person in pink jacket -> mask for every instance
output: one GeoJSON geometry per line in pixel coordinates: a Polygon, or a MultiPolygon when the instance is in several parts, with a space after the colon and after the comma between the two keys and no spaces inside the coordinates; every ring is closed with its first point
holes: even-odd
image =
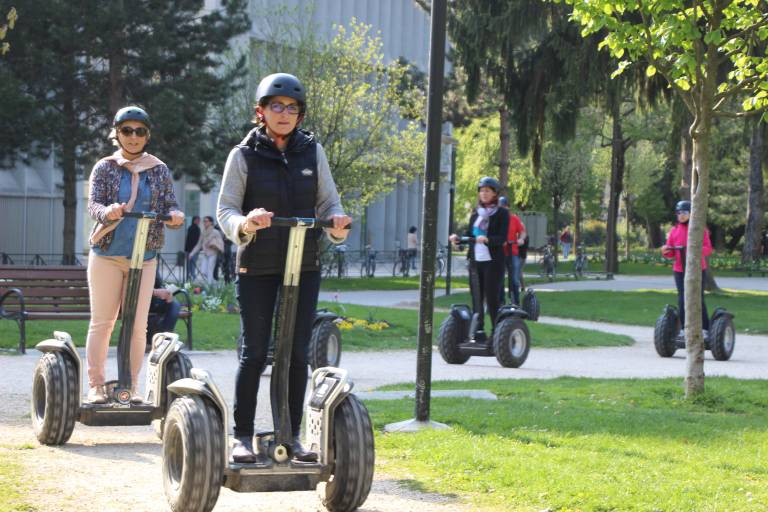
{"type": "MultiPolygon", "coordinates": [[[[684,300],[685,247],[687,246],[688,226],[692,202],[684,200],[677,203],[675,209],[677,224],[670,230],[665,244],[661,247],[662,255],[667,258],[674,258],[673,272],[678,294],[678,303],[681,328],[684,328],[685,317],[684,300]]],[[[706,257],[712,253],[712,246],[708,232],[705,228],[703,240],[701,265],[703,281],[707,266],[706,257]]],[[[704,298],[704,289],[702,285],[702,325],[705,337],[709,329],[709,319],[704,298]]]]}

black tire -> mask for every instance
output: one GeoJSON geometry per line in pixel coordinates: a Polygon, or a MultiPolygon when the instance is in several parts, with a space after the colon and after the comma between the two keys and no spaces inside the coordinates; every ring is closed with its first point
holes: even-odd
{"type": "Polygon", "coordinates": [[[725,361],[730,359],[733,353],[735,346],[735,329],[731,317],[727,315],[723,315],[717,317],[712,323],[710,332],[711,346],[711,351],[714,358],[719,361],[725,361]]]}
{"type": "Polygon", "coordinates": [[[441,323],[438,339],[438,346],[440,354],[446,363],[451,364],[464,364],[468,360],[470,356],[460,352],[458,345],[464,341],[464,333],[461,328],[461,322],[452,315],[450,315],[441,323]]]}
{"type": "Polygon", "coordinates": [[[192,363],[186,354],[177,351],[166,364],[160,396],[160,407],[164,412],[163,416],[159,419],[153,421],[153,427],[158,438],[162,439],[165,423],[170,406],[176,397],[167,389],[168,385],[180,379],[186,378],[191,376],[192,363]]]}
{"type": "Polygon", "coordinates": [[[168,413],[164,430],[164,436],[162,466],[163,483],[167,501],[173,512],[209,512],[215,507],[223,481],[224,461],[224,445],[225,439],[222,420],[218,410],[208,399],[198,396],[184,396],[173,401],[168,413]]]}
{"type": "Polygon", "coordinates": [[[519,368],[527,359],[530,349],[530,334],[526,324],[521,318],[509,317],[502,320],[495,328],[493,341],[494,353],[500,365],[507,368],[519,368]]]}
{"type": "Polygon", "coordinates": [[[524,294],[522,299],[522,303],[521,307],[528,315],[528,319],[532,321],[537,321],[539,317],[540,313],[540,304],[536,295],[533,290],[529,288],[524,294]]]}
{"type": "Polygon", "coordinates": [[[342,348],[342,340],[341,333],[336,323],[330,320],[324,320],[319,322],[313,327],[309,350],[309,363],[313,370],[318,368],[327,366],[338,367],[340,363],[342,348]]]}
{"type": "Polygon", "coordinates": [[[374,472],[375,450],[372,426],[368,411],[355,395],[349,394],[339,405],[334,412],[333,449],[332,475],[325,487],[325,493],[322,499],[323,504],[330,512],[352,512],[364,503],[369,494],[374,472]]]}
{"type": "Polygon", "coordinates": [[[75,363],[69,355],[58,351],[45,353],[38,362],[33,373],[33,380],[31,404],[31,417],[35,436],[41,444],[50,445],[60,445],[66,443],[71,436],[78,415],[80,387],[78,374],[75,363]]]}
{"type": "Polygon", "coordinates": [[[680,327],[679,321],[677,315],[671,310],[666,310],[657,320],[654,331],[654,346],[659,356],[664,357],[672,357],[677,349],[675,339],[680,327]]]}

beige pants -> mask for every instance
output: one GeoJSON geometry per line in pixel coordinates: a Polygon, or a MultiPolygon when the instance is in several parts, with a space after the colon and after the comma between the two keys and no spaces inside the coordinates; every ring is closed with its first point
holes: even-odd
{"type": "MultiPolygon", "coordinates": [[[[126,291],[130,260],[124,257],[100,256],[90,252],[88,264],[88,278],[90,294],[91,316],[88,332],[86,346],[89,386],[103,385],[105,381],[105,366],[110,340],[126,291]]],[[[146,333],[148,317],[157,264],[157,259],[144,261],[131,342],[130,361],[132,383],[136,388],[138,376],[143,362],[146,341],[146,333]]]]}

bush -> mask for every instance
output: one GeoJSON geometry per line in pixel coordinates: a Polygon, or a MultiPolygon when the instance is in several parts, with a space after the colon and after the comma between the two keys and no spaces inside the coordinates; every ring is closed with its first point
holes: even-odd
{"type": "Polygon", "coordinates": [[[606,241],[606,224],[604,221],[596,220],[589,220],[582,224],[581,239],[580,243],[587,246],[604,246],[606,241]]]}

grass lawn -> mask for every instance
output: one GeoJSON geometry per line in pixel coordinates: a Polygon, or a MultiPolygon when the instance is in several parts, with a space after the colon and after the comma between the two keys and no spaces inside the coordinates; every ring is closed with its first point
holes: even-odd
{"type": "MultiPolygon", "coordinates": [[[[401,476],[403,483],[422,490],[456,496],[476,509],[512,511],[764,511],[768,506],[768,382],[708,377],[706,393],[694,401],[683,401],[681,379],[645,380],[601,380],[566,378],[551,380],[498,380],[433,383],[433,389],[488,389],[497,394],[499,401],[438,398],[431,401],[431,419],[449,424],[451,430],[376,435],[377,466],[388,474],[401,476]]],[[[413,417],[413,400],[366,402],[378,432],[385,424],[413,417]]]]}
{"type": "Polygon", "coordinates": [[[24,476],[21,472],[21,468],[17,461],[18,456],[18,450],[25,447],[13,447],[0,445],[0,512],[32,512],[39,509],[25,502],[24,497],[25,485],[25,480],[24,476]]]}
{"type": "MultiPolygon", "coordinates": [[[[663,290],[609,291],[585,290],[587,291],[566,291],[538,292],[537,296],[541,305],[541,315],[613,323],[654,326],[657,318],[661,315],[664,305],[677,303],[676,292],[663,290]]],[[[705,298],[710,316],[716,307],[724,307],[735,315],[734,324],[738,332],[757,334],[768,334],[768,323],[764,320],[768,309],[768,292],[741,291],[729,290],[724,293],[707,294],[705,298]]],[[[446,307],[453,303],[466,303],[470,300],[468,292],[434,299],[436,306],[446,307]]]]}
{"type": "MultiPolygon", "coordinates": [[[[343,351],[415,349],[417,340],[418,310],[387,308],[330,303],[320,303],[320,307],[327,307],[336,311],[344,316],[367,320],[386,320],[392,326],[382,331],[372,331],[357,327],[342,332],[343,351]]],[[[529,323],[533,346],[554,348],[561,347],[610,346],[628,345],[633,342],[629,337],[567,327],[529,323]]],[[[199,350],[235,349],[240,327],[239,315],[222,313],[195,312],[193,318],[194,349],[199,350]]],[[[76,345],[84,346],[87,330],[87,321],[35,321],[27,323],[27,340],[30,347],[51,336],[54,329],[65,330],[71,334],[76,345]]],[[[0,322],[0,348],[15,348],[18,340],[18,330],[14,322],[0,322]]],[[[438,327],[448,313],[439,312],[434,315],[434,324],[438,327]]],[[[119,325],[113,333],[112,342],[116,344],[119,334],[119,325]]],[[[183,324],[177,323],[177,332],[184,333],[183,324]]]]}
{"type": "MultiPolygon", "coordinates": [[[[401,277],[347,278],[342,279],[334,278],[323,278],[321,282],[321,289],[325,291],[350,291],[373,290],[414,290],[419,289],[420,283],[418,275],[405,278],[401,277]]],[[[469,288],[468,276],[454,276],[451,280],[451,288],[469,288]]],[[[535,277],[528,277],[526,280],[526,285],[532,285],[547,281],[545,278],[535,277]]],[[[439,290],[445,289],[445,278],[438,278],[435,282],[435,288],[439,290]]],[[[573,280],[573,278],[566,275],[556,277],[555,281],[562,281],[573,280]]],[[[538,272],[538,267],[532,268],[530,272],[534,273],[538,272]]]]}

